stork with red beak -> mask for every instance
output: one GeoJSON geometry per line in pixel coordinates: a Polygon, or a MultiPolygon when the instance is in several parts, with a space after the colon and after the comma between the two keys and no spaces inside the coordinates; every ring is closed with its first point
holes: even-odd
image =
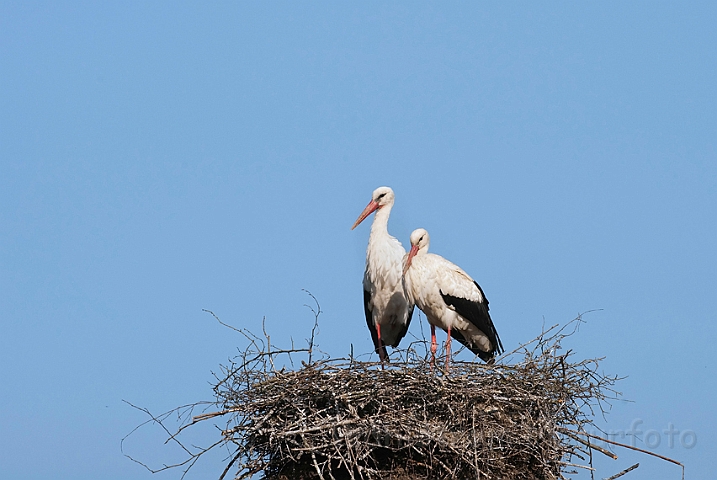
{"type": "Polygon", "coordinates": [[[372,225],[367,248],[366,265],[363,282],[365,317],[375,348],[383,364],[388,358],[385,346],[389,345],[395,348],[406,334],[411,320],[414,304],[407,299],[402,283],[402,272],[405,250],[399,241],[388,233],[387,224],[395,198],[393,190],[388,187],[379,187],[372,193],[372,199],[352,226],[352,230],[372,213],[376,212],[372,225]]]}
{"type": "Polygon", "coordinates": [[[434,363],[437,346],[434,327],[439,327],[447,332],[446,351],[446,370],[448,370],[451,348],[451,337],[455,338],[483,360],[490,364],[494,363],[495,355],[503,352],[503,347],[489,313],[488,301],[478,283],[459,267],[440,256],[428,252],[430,238],[426,229],[416,229],[410,236],[411,248],[404,262],[404,283],[409,300],[417,305],[425,314],[431,326],[431,341],[432,363],[434,363]]]}

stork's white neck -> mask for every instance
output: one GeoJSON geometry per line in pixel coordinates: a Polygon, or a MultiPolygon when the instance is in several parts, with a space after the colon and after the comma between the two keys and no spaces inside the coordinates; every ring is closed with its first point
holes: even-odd
{"type": "Polygon", "coordinates": [[[375,237],[385,236],[389,236],[387,228],[388,221],[393,204],[387,204],[376,210],[374,219],[372,223],[370,236],[369,241],[375,237]]]}

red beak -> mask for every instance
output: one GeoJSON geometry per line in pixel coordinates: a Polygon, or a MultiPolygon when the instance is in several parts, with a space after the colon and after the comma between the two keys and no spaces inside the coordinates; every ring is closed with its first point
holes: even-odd
{"type": "Polygon", "coordinates": [[[417,253],[419,249],[418,245],[412,245],[411,250],[410,250],[405,263],[403,271],[403,275],[405,275],[409,268],[411,264],[413,258],[417,253]]]}
{"type": "Polygon", "coordinates": [[[366,207],[360,215],[356,221],[351,228],[352,230],[363,221],[363,220],[380,207],[378,203],[372,200],[366,207]]]}

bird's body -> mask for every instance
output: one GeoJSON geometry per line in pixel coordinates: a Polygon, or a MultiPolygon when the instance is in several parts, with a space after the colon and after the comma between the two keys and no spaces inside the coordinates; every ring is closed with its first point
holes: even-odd
{"type": "Polygon", "coordinates": [[[503,348],[489,313],[488,301],[478,283],[459,267],[442,257],[428,252],[429,238],[428,233],[423,229],[416,229],[411,236],[411,252],[406,256],[404,268],[404,284],[409,300],[415,303],[425,314],[432,327],[432,351],[435,352],[435,326],[448,332],[447,349],[450,355],[450,337],[454,338],[463,344],[485,361],[492,363],[495,355],[502,353],[503,348]]]}
{"type": "Polygon", "coordinates": [[[405,250],[399,241],[388,233],[387,224],[394,201],[393,191],[388,187],[380,187],[373,192],[372,199],[352,228],[354,228],[370,214],[376,212],[368,242],[365,271],[363,280],[364,300],[364,308],[367,325],[371,333],[374,346],[382,361],[387,360],[386,344],[396,348],[408,330],[413,310],[413,303],[408,300],[402,285],[402,272],[405,250]]]}

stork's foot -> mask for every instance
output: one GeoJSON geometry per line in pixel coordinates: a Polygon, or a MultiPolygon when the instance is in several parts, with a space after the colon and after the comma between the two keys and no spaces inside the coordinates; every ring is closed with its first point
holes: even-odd
{"type": "Polygon", "coordinates": [[[445,370],[447,375],[449,372],[450,365],[451,351],[451,329],[450,326],[447,330],[446,351],[446,365],[445,370]]]}
{"type": "Polygon", "coordinates": [[[430,366],[432,373],[435,367],[435,363],[437,348],[437,342],[435,332],[435,326],[431,324],[431,345],[430,349],[431,353],[431,359],[430,366]]]}
{"type": "Polygon", "coordinates": [[[437,346],[435,345],[431,345],[431,350],[430,348],[431,354],[430,367],[432,372],[434,369],[436,360],[436,356],[437,346]]]}
{"type": "Polygon", "coordinates": [[[380,324],[377,323],[376,326],[378,341],[378,351],[382,370],[385,369],[385,363],[389,363],[387,351],[381,337],[381,331],[380,324]]]}
{"type": "Polygon", "coordinates": [[[385,364],[390,363],[386,349],[383,346],[378,350],[382,370],[385,369],[385,364]]]}

